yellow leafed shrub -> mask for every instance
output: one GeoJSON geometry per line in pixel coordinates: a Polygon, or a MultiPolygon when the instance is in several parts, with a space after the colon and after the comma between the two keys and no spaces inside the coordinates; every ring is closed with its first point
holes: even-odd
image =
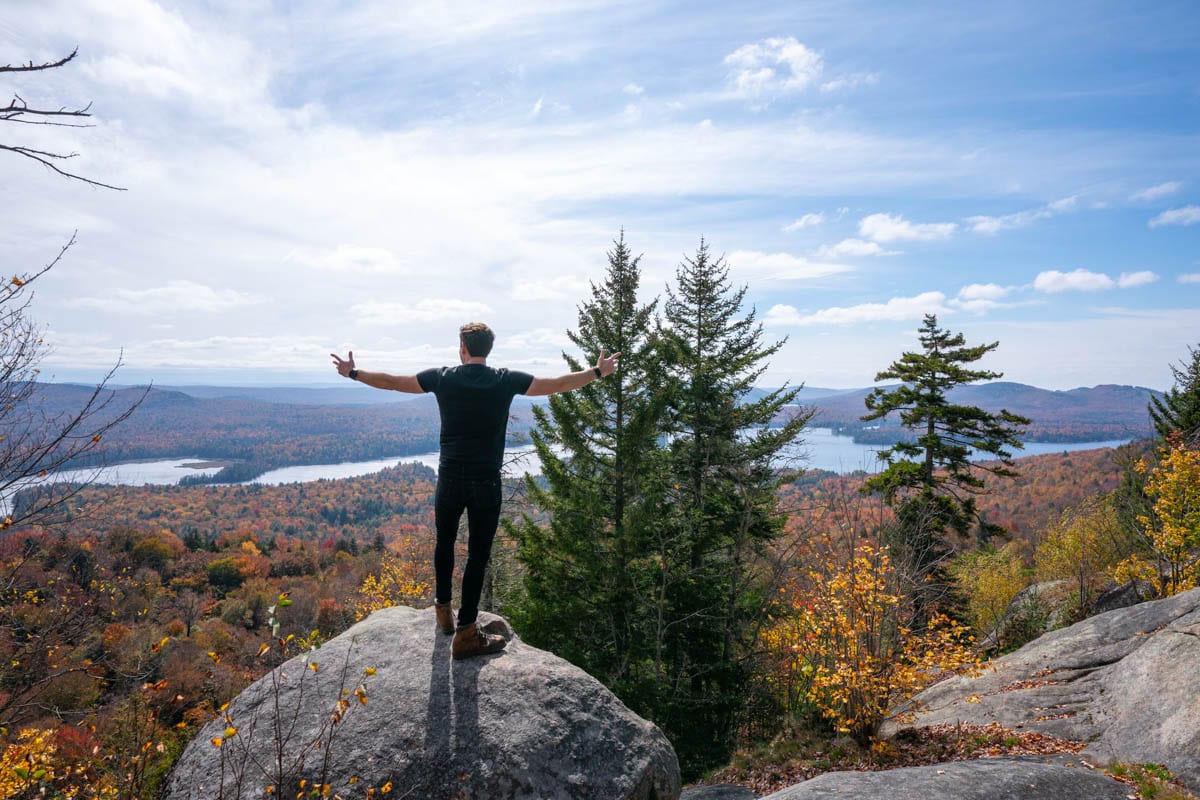
{"type": "Polygon", "coordinates": [[[1158,464],[1151,470],[1143,460],[1137,466],[1143,471],[1149,471],[1144,492],[1152,500],[1151,515],[1138,517],[1151,549],[1150,557],[1132,555],[1113,570],[1115,579],[1153,579],[1161,596],[1169,596],[1200,585],[1200,449],[1190,446],[1179,436],[1171,436],[1161,449],[1158,464]]]}
{"type": "Polygon", "coordinates": [[[1028,583],[1027,573],[1016,542],[1009,542],[999,549],[988,549],[964,554],[956,559],[952,568],[953,575],[966,596],[968,614],[976,633],[986,636],[999,626],[1012,600],[1028,583]]]}
{"type": "Polygon", "coordinates": [[[782,671],[776,682],[779,687],[793,687],[791,701],[806,700],[839,731],[867,741],[885,718],[942,672],[967,670],[979,662],[966,627],[938,614],[920,632],[907,628],[907,603],[894,589],[894,570],[885,551],[867,543],[857,547],[848,563],[826,565],[827,570],[810,572],[808,586],[794,588],[787,613],[765,632],[763,641],[782,671]]]}
{"type": "Polygon", "coordinates": [[[16,740],[5,747],[0,757],[0,798],[62,797],[68,800],[117,797],[119,791],[108,776],[100,777],[93,772],[89,764],[62,758],[55,742],[56,731],[47,729],[23,729],[18,735],[16,740]]]}
{"type": "MultiPolygon", "coordinates": [[[[429,565],[424,562],[416,562],[390,551],[383,556],[378,574],[368,574],[351,600],[356,619],[361,620],[376,610],[397,605],[417,605],[427,602],[431,591],[431,585],[425,576],[429,574],[429,565]]],[[[411,540],[406,539],[401,552],[410,549],[411,540]]]]}
{"type": "Polygon", "coordinates": [[[1034,557],[1036,575],[1040,581],[1066,580],[1070,582],[1076,606],[1074,612],[1077,617],[1086,614],[1091,601],[1102,591],[1116,566],[1137,546],[1122,524],[1111,498],[1095,498],[1076,507],[1064,511],[1057,522],[1048,527],[1037,546],[1034,557]]]}

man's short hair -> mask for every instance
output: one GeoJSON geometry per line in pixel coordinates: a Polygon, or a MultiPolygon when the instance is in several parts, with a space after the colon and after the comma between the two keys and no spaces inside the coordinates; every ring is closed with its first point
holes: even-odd
{"type": "Polygon", "coordinates": [[[463,325],[460,329],[460,340],[466,347],[468,354],[473,357],[487,357],[491,352],[495,338],[495,334],[486,324],[478,322],[473,322],[463,325]]]}

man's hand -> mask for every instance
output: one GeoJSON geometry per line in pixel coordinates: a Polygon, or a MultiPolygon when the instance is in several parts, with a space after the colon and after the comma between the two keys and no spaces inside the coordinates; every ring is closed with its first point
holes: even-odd
{"type": "Polygon", "coordinates": [[[597,379],[595,370],[599,370],[601,377],[609,376],[615,372],[618,367],[619,352],[607,357],[602,346],[595,366],[555,378],[545,378],[535,377],[526,391],[525,396],[543,396],[578,389],[597,379]]]}
{"type": "Polygon", "coordinates": [[[352,351],[350,351],[347,359],[343,360],[336,354],[330,354],[334,360],[333,363],[338,373],[344,377],[348,377],[351,370],[355,369],[355,364],[352,351]]]}
{"type": "Polygon", "coordinates": [[[610,356],[606,357],[604,348],[601,346],[597,362],[595,366],[599,369],[602,376],[607,376],[615,372],[619,365],[618,361],[621,355],[620,351],[610,356]]]}
{"type": "MultiPolygon", "coordinates": [[[[359,370],[356,374],[358,382],[374,388],[417,394],[424,392],[418,380],[414,375],[402,376],[393,375],[382,372],[370,372],[359,370]]],[[[341,358],[336,354],[330,354],[333,359],[333,364],[340,375],[348,378],[351,371],[356,369],[352,350],[346,359],[341,358]]]]}

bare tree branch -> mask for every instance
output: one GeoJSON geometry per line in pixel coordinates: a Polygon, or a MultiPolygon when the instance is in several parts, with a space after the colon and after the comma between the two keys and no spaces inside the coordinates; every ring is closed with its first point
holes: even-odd
{"type": "Polygon", "coordinates": [[[60,175],[92,185],[119,191],[125,191],[125,187],[118,187],[90,179],[62,169],[48,159],[66,159],[76,157],[77,153],[59,154],[36,150],[30,148],[0,144],[0,150],[5,150],[25,156],[41,163],[60,175]]]}
{"type": "Polygon", "coordinates": [[[39,329],[28,317],[30,285],[57,264],[75,241],[75,233],[52,261],[34,273],[11,278],[0,291],[0,506],[8,506],[0,517],[0,530],[45,518],[79,492],[83,485],[56,483],[53,474],[75,463],[82,456],[100,447],[106,434],[130,416],[149,391],[149,387],[126,408],[117,407],[117,394],[107,387],[120,363],[120,358],[77,409],[71,411],[47,412],[39,400],[38,366],[45,348],[39,329]],[[29,490],[28,501],[16,502],[18,493],[29,490]]]}
{"type": "MultiPolygon", "coordinates": [[[[57,120],[68,119],[90,118],[91,103],[77,109],[61,106],[57,109],[30,107],[23,97],[16,93],[7,106],[0,108],[0,122],[14,122],[23,124],[64,127],[92,127],[91,125],[57,120]],[[25,115],[35,119],[24,119],[25,115]]],[[[51,152],[21,145],[0,144],[0,150],[12,152],[38,162],[64,177],[98,187],[124,191],[124,188],[87,178],[58,166],[55,162],[77,157],[77,153],[63,153],[51,152]]],[[[60,60],[38,64],[32,63],[0,66],[0,73],[11,72],[34,72],[59,68],[74,59],[78,52],[78,48],[60,60]]]]}
{"type": "Polygon", "coordinates": [[[44,63],[36,66],[31,60],[28,64],[8,65],[0,66],[0,73],[9,72],[24,72],[39,71],[57,68],[66,64],[76,57],[78,50],[78,46],[69,55],[57,61],[44,63]]]}
{"type": "Polygon", "coordinates": [[[56,110],[34,108],[30,108],[27,102],[18,94],[14,93],[14,97],[7,107],[0,108],[0,121],[10,121],[28,124],[53,125],[68,127],[92,127],[91,125],[67,123],[60,123],[20,119],[22,115],[48,116],[55,117],[90,117],[91,103],[79,109],[69,109],[62,107],[56,110]]]}

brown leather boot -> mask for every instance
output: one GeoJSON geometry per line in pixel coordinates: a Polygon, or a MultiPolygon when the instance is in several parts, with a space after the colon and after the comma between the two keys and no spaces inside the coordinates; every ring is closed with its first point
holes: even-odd
{"type": "Polygon", "coordinates": [[[456,628],[455,617],[454,613],[449,602],[443,604],[435,602],[435,612],[436,624],[439,630],[448,635],[454,633],[456,628]]]}
{"type": "Polygon", "coordinates": [[[457,660],[498,652],[504,649],[507,643],[503,636],[485,633],[475,622],[458,629],[452,642],[452,657],[457,660]]]}

